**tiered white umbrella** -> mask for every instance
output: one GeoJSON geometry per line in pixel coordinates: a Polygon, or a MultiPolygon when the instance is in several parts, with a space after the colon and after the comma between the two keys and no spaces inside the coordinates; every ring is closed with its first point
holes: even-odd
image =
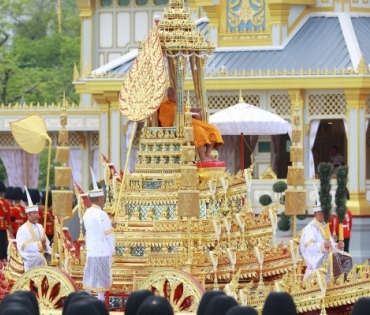
{"type": "Polygon", "coordinates": [[[277,115],[249,104],[241,102],[218,112],[210,116],[209,122],[216,127],[217,127],[221,135],[270,135],[285,134],[289,132],[290,127],[289,123],[277,115]]]}
{"type": "MultiPolygon", "coordinates": [[[[218,112],[210,116],[209,122],[216,127],[217,127],[221,135],[270,135],[285,134],[290,132],[291,127],[289,123],[277,115],[244,102],[242,96],[240,95],[238,104],[232,106],[218,112]]],[[[240,151],[241,168],[244,169],[244,141],[241,141],[242,147],[240,151]]]]}

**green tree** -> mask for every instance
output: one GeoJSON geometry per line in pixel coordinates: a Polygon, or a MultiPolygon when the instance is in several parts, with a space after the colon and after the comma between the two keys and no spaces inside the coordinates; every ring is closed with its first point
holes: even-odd
{"type": "MultiPolygon", "coordinates": [[[[45,190],[46,186],[47,179],[48,159],[48,148],[45,148],[40,154],[40,158],[39,177],[39,182],[38,189],[41,191],[45,190]]],[[[52,149],[51,157],[50,172],[49,186],[50,188],[54,186],[54,180],[55,166],[58,166],[58,164],[55,160],[56,149],[52,149]]]]}
{"type": "Polygon", "coordinates": [[[62,32],[58,34],[58,22],[56,1],[44,0],[2,0],[0,4],[0,103],[7,104],[17,102],[24,96],[27,103],[61,102],[64,91],[69,102],[79,102],[79,97],[75,92],[72,84],[73,74],[73,63],[79,60],[80,40],[80,27],[79,16],[75,0],[63,0],[63,13],[62,32]]]}
{"type": "Polygon", "coordinates": [[[6,169],[0,157],[0,180],[5,181],[7,180],[7,176],[6,169]]]}

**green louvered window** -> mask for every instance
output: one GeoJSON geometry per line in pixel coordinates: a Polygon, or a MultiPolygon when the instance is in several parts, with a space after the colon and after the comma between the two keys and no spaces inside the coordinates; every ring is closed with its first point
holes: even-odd
{"type": "Polygon", "coordinates": [[[130,0],[118,0],[118,5],[121,6],[129,6],[130,2],[130,0]]]}
{"type": "Polygon", "coordinates": [[[146,6],[148,4],[148,0],[136,0],[136,5],[139,6],[146,6]]]}
{"type": "Polygon", "coordinates": [[[168,0],[154,0],[154,4],[157,5],[167,5],[168,4],[168,0]]]}
{"type": "Polygon", "coordinates": [[[111,7],[112,5],[112,1],[114,0],[100,0],[101,7],[111,7]]]}

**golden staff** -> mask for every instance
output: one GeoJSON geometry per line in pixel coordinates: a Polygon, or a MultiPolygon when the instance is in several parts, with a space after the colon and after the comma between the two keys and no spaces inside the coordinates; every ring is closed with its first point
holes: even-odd
{"type": "MultiPolygon", "coordinates": [[[[10,125],[11,132],[14,138],[17,143],[22,149],[28,153],[33,154],[38,154],[44,150],[46,143],[46,141],[49,143],[48,154],[47,175],[46,182],[46,194],[45,203],[47,208],[50,173],[51,155],[52,144],[52,140],[47,133],[46,126],[44,120],[40,116],[32,115],[14,122],[11,122],[10,125]]],[[[45,211],[44,218],[44,231],[46,228],[46,219],[47,211],[45,211]]]]}
{"type": "Polygon", "coordinates": [[[137,122],[145,119],[153,115],[159,107],[165,95],[167,79],[163,56],[158,33],[157,27],[154,27],[146,41],[142,45],[142,47],[133,65],[132,66],[126,79],[123,83],[119,96],[120,110],[122,115],[134,122],[134,124],[129,146],[126,156],[125,166],[121,181],[121,185],[115,212],[115,222],[116,220],[122,196],[125,177],[127,170],[129,158],[131,150],[137,127],[137,122]]]}
{"type": "Polygon", "coordinates": [[[123,190],[124,183],[125,177],[127,170],[129,159],[133,142],[137,128],[137,121],[134,121],[132,132],[130,139],[129,147],[126,155],[126,159],[122,177],[121,179],[121,183],[120,190],[117,203],[117,207],[115,212],[114,221],[116,221],[118,211],[120,203],[123,190]]]}
{"type": "Polygon", "coordinates": [[[45,199],[44,218],[44,230],[46,231],[47,216],[48,208],[48,197],[50,174],[51,155],[52,145],[52,141],[50,137],[48,135],[46,140],[49,142],[48,153],[47,171],[46,180],[46,184],[45,195],[46,193],[45,199]]]}

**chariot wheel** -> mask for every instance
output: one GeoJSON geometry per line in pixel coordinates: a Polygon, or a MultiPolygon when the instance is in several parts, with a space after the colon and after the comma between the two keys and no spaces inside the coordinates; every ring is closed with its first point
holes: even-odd
{"type": "Polygon", "coordinates": [[[187,272],[180,270],[162,270],[153,273],[140,285],[139,290],[150,290],[156,295],[164,297],[169,301],[173,308],[175,313],[177,312],[184,311],[188,312],[195,311],[198,307],[201,298],[205,290],[197,279],[187,272]]]}
{"type": "Polygon", "coordinates": [[[41,267],[36,267],[29,270],[18,279],[12,288],[10,293],[21,290],[24,290],[34,292],[39,303],[40,309],[59,309],[63,307],[64,299],[71,293],[78,290],[78,288],[74,280],[65,272],[59,268],[43,266],[41,267]]]}

